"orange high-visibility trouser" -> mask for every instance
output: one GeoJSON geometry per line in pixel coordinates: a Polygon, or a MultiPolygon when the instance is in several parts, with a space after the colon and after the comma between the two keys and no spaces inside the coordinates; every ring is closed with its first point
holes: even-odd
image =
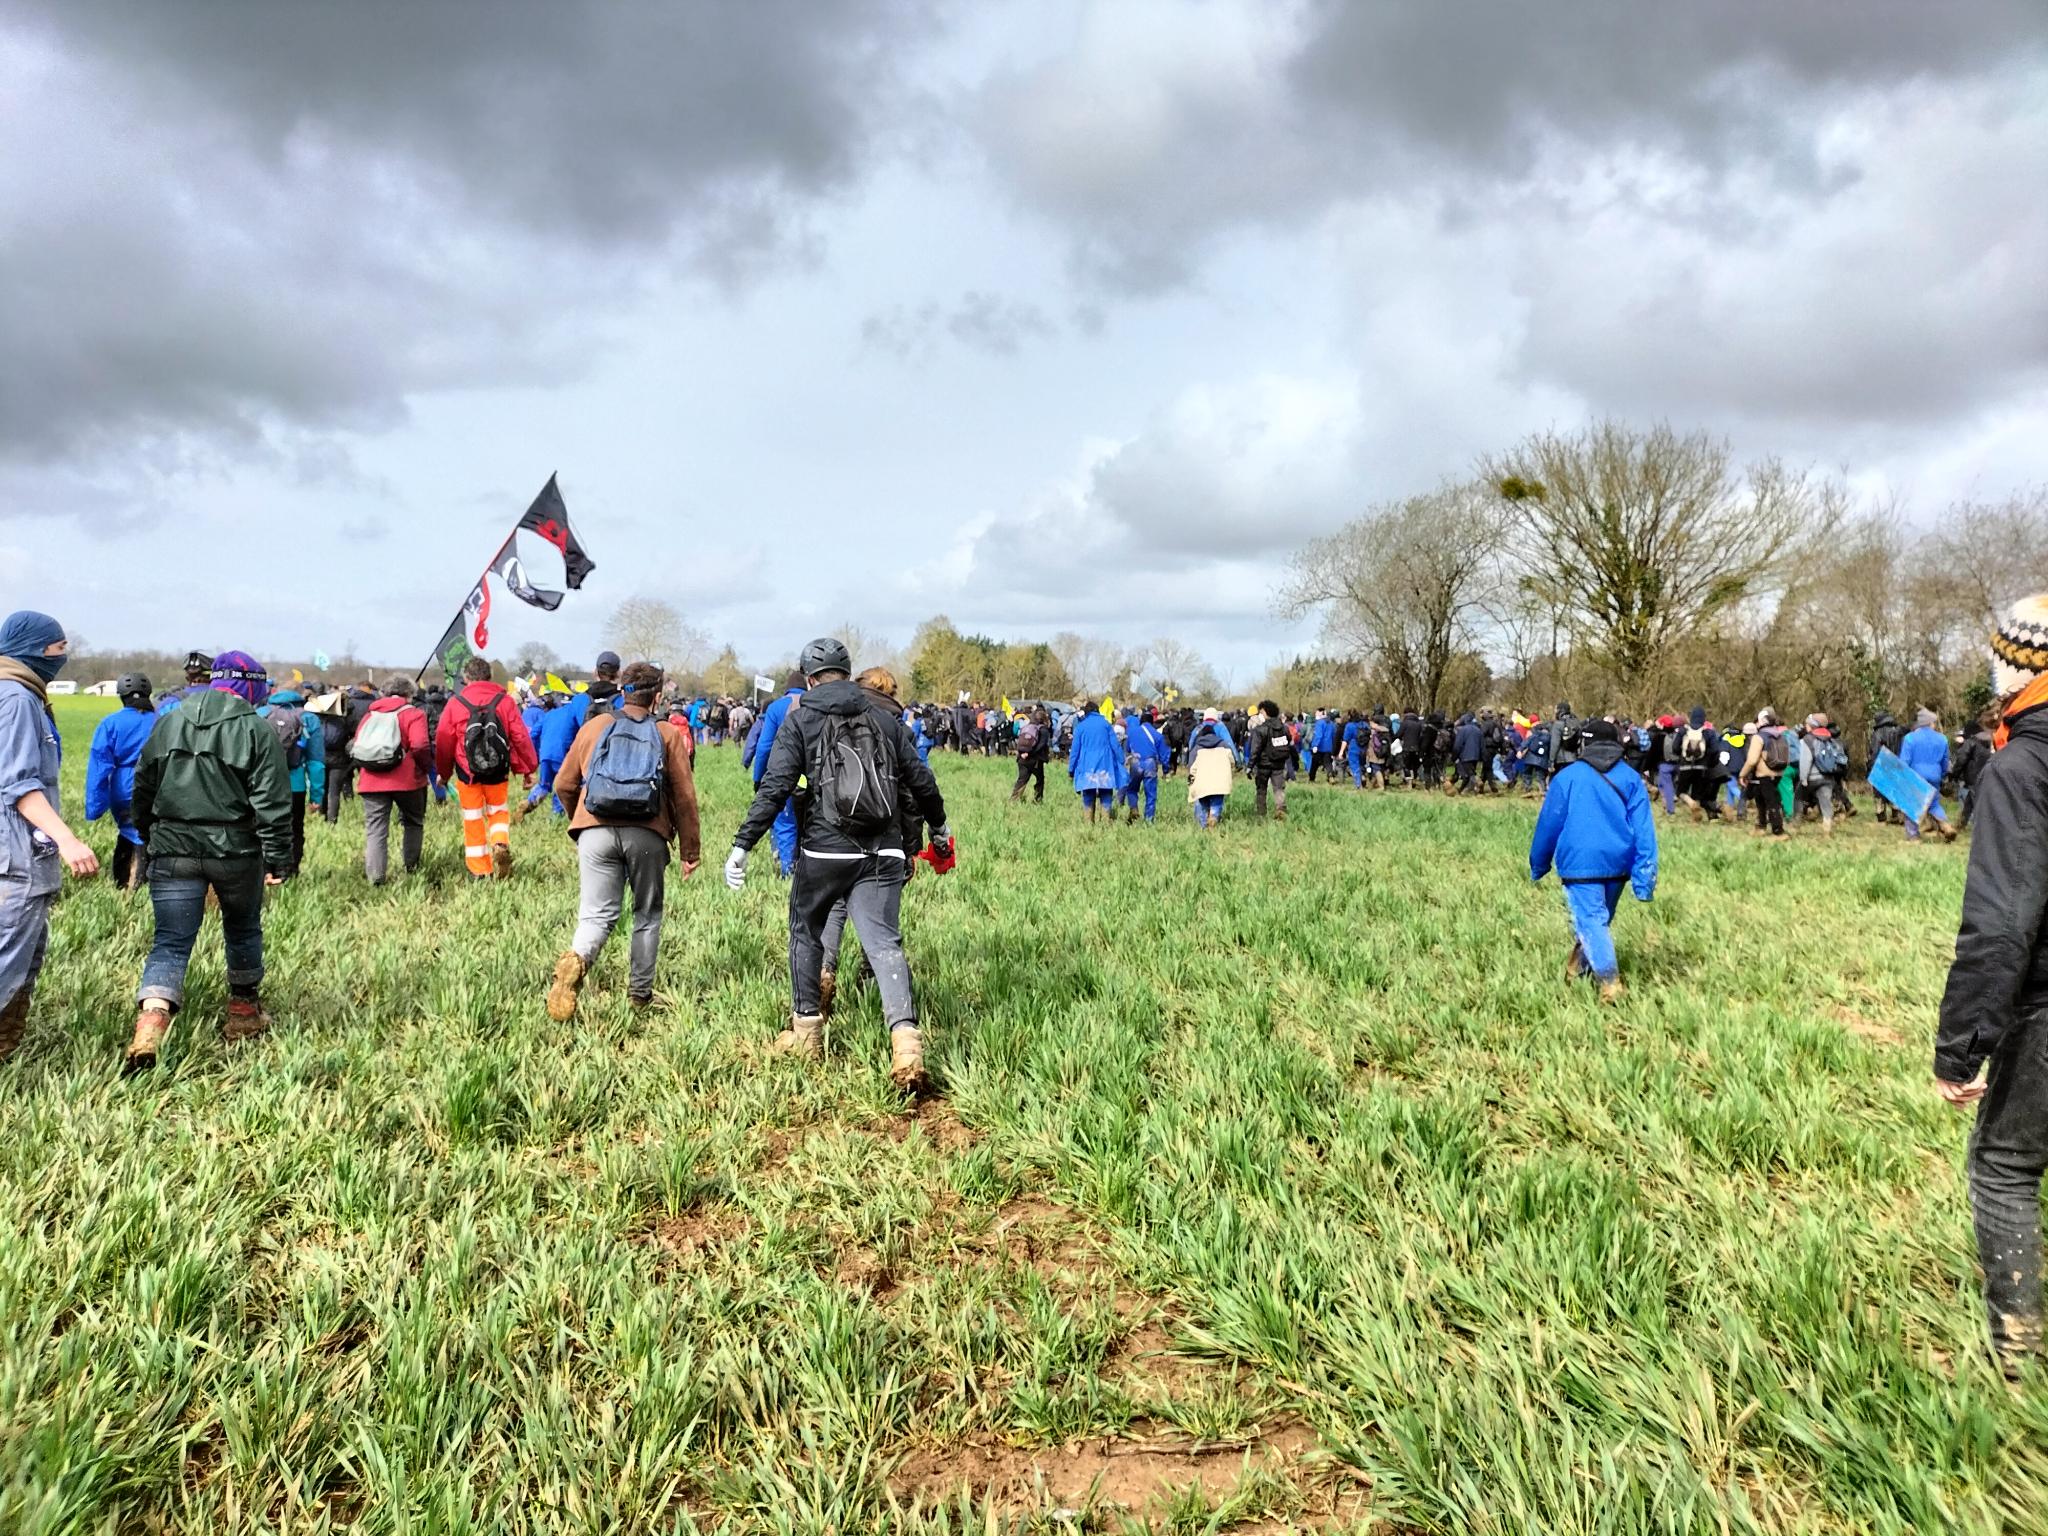
{"type": "Polygon", "coordinates": [[[458,779],[455,786],[463,820],[464,857],[467,868],[472,875],[487,876],[492,873],[491,847],[495,844],[509,844],[510,830],[507,783],[475,784],[458,779]]]}

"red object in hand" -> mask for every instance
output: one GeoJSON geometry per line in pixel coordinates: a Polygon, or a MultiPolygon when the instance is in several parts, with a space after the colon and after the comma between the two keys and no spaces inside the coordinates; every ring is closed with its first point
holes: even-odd
{"type": "Polygon", "coordinates": [[[921,850],[915,855],[915,859],[928,863],[936,874],[943,875],[953,871],[957,861],[957,839],[945,843],[943,855],[938,851],[939,845],[931,845],[921,850]]]}

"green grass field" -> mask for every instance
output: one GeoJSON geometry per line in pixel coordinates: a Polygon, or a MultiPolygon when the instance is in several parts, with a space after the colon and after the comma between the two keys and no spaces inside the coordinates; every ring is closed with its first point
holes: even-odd
{"type": "MultiPolygon", "coordinates": [[[[1870,824],[1776,848],[1720,828],[1669,827],[1656,905],[1625,904],[1619,934],[1629,995],[1612,1009],[1560,983],[1566,931],[1557,889],[1526,882],[1531,806],[1304,788],[1285,827],[1255,824],[1241,790],[1220,833],[1200,836],[1172,788],[1161,826],[1085,828],[1070,794],[1013,808],[1002,764],[938,762],[964,855],[957,876],[913,883],[905,915],[938,1091],[916,1107],[892,1091],[873,987],[844,996],[822,1070],[764,1058],[787,1009],[782,885],[758,867],[742,896],[714,878],[747,795],[735,752],[701,754],[707,870],[671,891],[655,1014],[627,1009],[621,933],[568,1028],[545,1020],[540,991],[574,916],[573,850],[550,822],[521,826],[510,887],[466,885],[452,806],[431,819],[427,870],[373,893],[360,880],[360,819],[312,827],[309,873],[273,897],[267,928],[275,1034],[230,1056],[216,1033],[225,991],[213,922],[162,1070],[120,1078],[149,908],[98,883],[66,891],[27,1046],[0,1080],[0,1533],[567,1532],[1391,1529],[1454,1532],[1978,1531],[2048,1529],[2048,1391],[2007,1392],[1984,1362],[1960,1159],[1967,1124],[1928,1092],[1928,1047],[1963,878],[1962,848],[1906,847],[1870,824]]],[[[66,705],[71,814],[94,704],[66,705]]]]}

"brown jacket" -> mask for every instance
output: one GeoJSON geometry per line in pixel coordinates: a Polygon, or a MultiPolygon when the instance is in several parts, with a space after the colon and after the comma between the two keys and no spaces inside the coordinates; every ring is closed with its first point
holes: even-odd
{"type": "MultiPolygon", "coordinates": [[[[589,719],[575,738],[555,778],[554,790],[570,813],[570,835],[595,826],[642,826],[654,831],[666,841],[676,843],[680,860],[691,865],[701,862],[699,815],[687,746],[681,732],[663,720],[656,725],[664,748],[665,805],[653,819],[633,822],[600,821],[584,808],[581,792],[584,776],[597,743],[618,717],[609,713],[589,719]]],[[[634,718],[646,718],[650,712],[628,705],[624,711],[634,718]]]]}

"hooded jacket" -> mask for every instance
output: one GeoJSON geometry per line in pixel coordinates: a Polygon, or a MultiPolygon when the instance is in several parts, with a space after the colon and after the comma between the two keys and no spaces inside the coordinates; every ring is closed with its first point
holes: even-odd
{"type": "Polygon", "coordinates": [[[939,828],[946,824],[945,804],[931,769],[920,759],[910,734],[898,715],[850,680],[840,679],[818,685],[803,694],[801,707],[789,709],[776,731],[755,796],[734,841],[735,848],[748,852],[762,839],[786,802],[795,796],[801,853],[821,857],[884,856],[905,860],[911,850],[904,846],[904,799],[925,822],[939,828]],[[815,814],[805,777],[828,718],[848,718],[864,712],[869,714],[891,759],[899,796],[899,818],[888,830],[862,835],[850,833],[829,816],[815,814]]]}
{"type": "MultiPolygon", "coordinates": [[[[304,694],[296,688],[289,686],[271,691],[264,705],[258,707],[259,716],[269,719],[275,711],[289,710],[296,721],[295,733],[299,764],[290,768],[291,787],[294,794],[305,792],[315,801],[323,797],[325,782],[326,734],[323,719],[306,710],[304,694]]],[[[288,749],[288,766],[292,755],[288,749]]]]}
{"type": "Polygon", "coordinates": [[[1124,786],[1126,775],[1123,750],[1118,744],[1112,724],[1099,713],[1091,711],[1077,721],[1069,754],[1069,772],[1075,791],[1120,791],[1124,786]]]}
{"type": "Polygon", "coordinates": [[[1481,760],[1483,750],[1482,729],[1470,714],[1462,715],[1453,732],[1453,757],[1460,764],[1476,764],[1481,760]]]}
{"type": "Polygon", "coordinates": [[[1973,833],[1955,953],[1942,1001],[1934,1057],[1934,1075],[1947,1082],[1967,1083],[2011,1035],[2017,1020],[2037,1021],[2048,1008],[2048,947],[2042,930],[2048,917],[2048,709],[2034,709],[2011,721],[2008,744],[1985,764],[1972,796],[1973,833]]]}
{"type": "Polygon", "coordinates": [[[444,781],[456,776],[467,782],[470,776],[466,745],[469,722],[475,712],[495,711],[508,744],[509,776],[530,776],[538,771],[539,757],[521,712],[504,687],[482,680],[467,683],[442,711],[434,742],[436,774],[444,781]]]}
{"type": "Polygon", "coordinates": [[[1531,880],[1539,881],[1554,868],[1564,884],[1628,878],[1638,900],[1651,900],[1658,871],[1658,850],[1650,799],[1641,776],[1623,763],[1621,746],[1613,742],[1584,742],[1579,758],[1553,775],[1538,817],[1530,851],[1531,880]]]}
{"type": "MultiPolygon", "coordinates": [[[[394,695],[378,699],[363,715],[365,721],[372,714],[397,713],[402,747],[400,759],[392,768],[381,771],[358,765],[357,790],[359,794],[404,792],[425,787],[428,780],[432,750],[426,714],[420,707],[394,695]]],[[[359,734],[363,723],[359,721],[354,730],[359,734]]]]}
{"type": "Polygon", "coordinates": [[[132,821],[133,790],[136,765],[158,718],[153,709],[135,709],[125,705],[101,721],[95,731],[88,756],[85,789],[85,816],[88,823],[111,813],[122,839],[138,845],[142,840],[132,821]]]}
{"type": "Polygon", "coordinates": [[[1924,780],[1938,789],[1947,775],[1950,763],[1950,751],[1947,737],[1933,726],[1917,728],[1905,736],[1896,753],[1904,763],[1924,780]]]}
{"type": "Polygon", "coordinates": [[[262,859],[267,871],[282,874],[290,865],[292,791],[285,752],[275,733],[247,701],[223,690],[212,689],[188,697],[177,710],[161,718],[143,748],[134,779],[132,813],[152,858],[262,859]]]}

